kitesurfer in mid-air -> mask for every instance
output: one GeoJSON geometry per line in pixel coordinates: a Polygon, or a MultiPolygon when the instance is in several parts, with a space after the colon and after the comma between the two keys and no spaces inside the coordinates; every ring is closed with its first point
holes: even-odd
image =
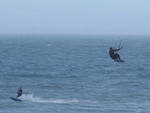
{"type": "Polygon", "coordinates": [[[17,92],[17,98],[21,96],[23,91],[21,87],[20,87],[17,92]]]}
{"type": "Polygon", "coordinates": [[[109,53],[110,56],[114,61],[119,62],[123,62],[123,60],[121,59],[119,54],[118,53],[114,53],[120,50],[121,49],[123,48],[114,49],[111,47],[110,46],[109,53]]]}

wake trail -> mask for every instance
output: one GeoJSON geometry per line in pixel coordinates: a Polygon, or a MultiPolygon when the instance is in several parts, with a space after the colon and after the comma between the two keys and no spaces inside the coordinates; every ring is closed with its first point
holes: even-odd
{"type": "Polygon", "coordinates": [[[93,105],[91,106],[96,105],[99,103],[96,101],[90,100],[86,100],[80,99],[80,100],[75,98],[71,99],[51,99],[49,98],[45,99],[38,97],[33,96],[33,94],[23,94],[19,99],[23,100],[24,101],[32,102],[39,103],[48,103],[63,104],[72,104],[87,105],[91,105],[89,106],[93,105]]]}
{"type": "Polygon", "coordinates": [[[33,96],[33,94],[25,94],[21,96],[20,99],[27,101],[41,103],[56,103],[60,104],[71,103],[77,103],[80,101],[76,99],[45,99],[38,97],[33,96]]]}

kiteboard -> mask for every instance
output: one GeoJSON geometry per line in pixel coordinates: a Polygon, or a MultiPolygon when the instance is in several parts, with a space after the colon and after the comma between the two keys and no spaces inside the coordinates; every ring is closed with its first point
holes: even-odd
{"type": "Polygon", "coordinates": [[[15,101],[22,101],[22,100],[17,98],[11,97],[9,98],[15,101]]]}

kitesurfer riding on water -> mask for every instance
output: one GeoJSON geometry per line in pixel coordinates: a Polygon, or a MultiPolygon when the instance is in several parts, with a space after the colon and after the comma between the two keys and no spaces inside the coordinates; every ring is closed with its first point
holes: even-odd
{"type": "Polygon", "coordinates": [[[21,96],[23,91],[22,92],[22,88],[20,87],[17,92],[17,98],[21,96]]]}
{"type": "Polygon", "coordinates": [[[114,49],[111,47],[110,46],[109,53],[110,56],[114,61],[121,62],[124,60],[121,60],[120,55],[118,53],[114,53],[120,50],[121,49],[123,48],[114,49]]]}

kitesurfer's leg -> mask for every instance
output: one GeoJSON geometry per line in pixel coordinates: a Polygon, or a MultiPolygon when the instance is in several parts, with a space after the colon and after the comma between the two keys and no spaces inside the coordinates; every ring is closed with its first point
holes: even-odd
{"type": "Polygon", "coordinates": [[[18,92],[17,98],[21,96],[20,92],[19,94],[18,92]]]}
{"type": "Polygon", "coordinates": [[[117,59],[121,60],[120,55],[119,54],[115,54],[117,55],[117,59]]]}
{"type": "Polygon", "coordinates": [[[119,54],[116,53],[114,56],[114,60],[117,61],[122,61],[119,54]]]}
{"type": "Polygon", "coordinates": [[[19,91],[17,94],[17,98],[21,96],[22,95],[22,91],[19,91]]]}
{"type": "Polygon", "coordinates": [[[120,59],[120,55],[116,53],[115,55],[114,53],[114,59],[120,59]]]}

